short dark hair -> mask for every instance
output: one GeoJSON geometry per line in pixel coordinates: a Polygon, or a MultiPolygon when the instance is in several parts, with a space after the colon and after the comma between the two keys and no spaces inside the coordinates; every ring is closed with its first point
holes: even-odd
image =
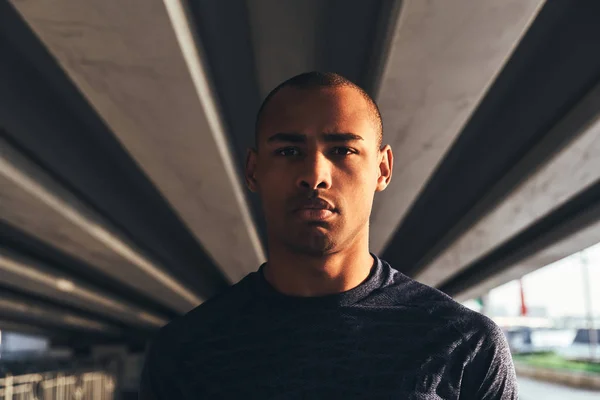
{"type": "Polygon", "coordinates": [[[273,97],[282,89],[286,87],[291,87],[303,89],[309,89],[325,87],[329,87],[348,86],[358,91],[368,103],[372,113],[372,117],[379,131],[378,144],[378,148],[381,147],[383,139],[383,124],[380,111],[376,103],[366,91],[356,84],[341,75],[331,72],[325,72],[313,71],[297,75],[283,82],[273,89],[265,98],[257,114],[255,124],[255,145],[258,146],[258,130],[266,107],[273,97]]]}

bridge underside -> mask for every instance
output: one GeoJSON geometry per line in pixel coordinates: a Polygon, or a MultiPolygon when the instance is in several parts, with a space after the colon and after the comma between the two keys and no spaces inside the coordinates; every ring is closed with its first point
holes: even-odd
{"type": "Polygon", "coordinates": [[[245,191],[241,174],[246,150],[253,144],[253,119],[263,97],[279,82],[298,73],[313,70],[337,71],[364,87],[377,101],[384,117],[384,141],[392,146],[396,161],[391,187],[376,196],[371,221],[371,249],[404,273],[464,301],[600,241],[600,54],[597,50],[599,1],[547,2],[541,0],[457,1],[380,0],[376,1],[308,0],[201,1],[197,0],[75,1],[0,0],[0,328],[48,333],[63,343],[78,341],[141,341],[175,315],[184,313],[256,269],[265,258],[265,228],[258,199],[245,191]]]}

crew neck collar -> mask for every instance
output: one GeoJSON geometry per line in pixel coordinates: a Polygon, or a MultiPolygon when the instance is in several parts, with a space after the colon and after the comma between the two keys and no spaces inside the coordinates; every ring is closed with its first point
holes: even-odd
{"type": "Polygon", "coordinates": [[[300,296],[292,296],[281,293],[270,284],[266,279],[264,275],[264,268],[266,263],[262,264],[257,272],[255,277],[257,293],[272,304],[280,306],[301,307],[321,307],[328,306],[337,307],[348,306],[356,303],[365,298],[375,290],[381,287],[384,281],[384,270],[382,261],[378,257],[371,253],[374,261],[371,270],[367,279],[357,286],[347,291],[323,296],[308,297],[300,296]]]}

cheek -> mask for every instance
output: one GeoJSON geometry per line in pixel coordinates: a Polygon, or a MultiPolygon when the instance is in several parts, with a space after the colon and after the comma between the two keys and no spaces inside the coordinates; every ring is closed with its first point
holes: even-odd
{"type": "Polygon", "coordinates": [[[290,179],[289,174],[286,174],[286,171],[281,168],[275,166],[270,168],[266,168],[259,176],[259,184],[262,190],[271,194],[276,195],[281,193],[286,190],[290,183],[290,179]]]}
{"type": "Polygon", "coordinates": [[[347,204],[351,207],[358,208],[368,208],[372,205],[374,194],[376,189],[378,176],[376,170],[375,172],[367,168],[361,168],[363,169],[358,169],[345,177],[344,192],[352,204],[347,204]]]}
{"type": "Polygon", "coordinates": [[[377,185],[378,171],[374,170],[370,165],[363,164],[359,165],[357,164],[352,166],[345,170],[341,170],[340,178],[344,180],[348,185],[353,187],[355,191],[366,192],[374,191],[377,185]]]}
{"type": "Polygon", "coordinates": [[[290,179],[285,177],[285,176],[280,169],[272,168],[263,172],[257,176],[258,186],[258,193],[262,202],[266,208],[265,212],[276,210],[284,207],[285,201],[290,190],[290,179]]]}

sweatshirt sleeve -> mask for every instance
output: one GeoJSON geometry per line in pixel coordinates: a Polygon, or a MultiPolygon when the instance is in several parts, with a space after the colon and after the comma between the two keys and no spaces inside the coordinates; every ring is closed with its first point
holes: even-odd
{"type": "Polygon", "coordinates": [[[139,386],[138,400],[157,400],[183,398],[176,383],[177,382],[173,359],[173,350],[168,348],[169,341],[159,336],[151,344],[147,350],[139,386]]]}
{"type": "Polygon", "coordinates": [[[160,375],[156,364],[154,352],[155,347],[155,343],[152,343],[148,348],[146,352],[139,388],[139,400],[158,400],[161,398],[155,383],[156,382],[154,378],[156,375],[160,375]]]}
{"type": "Polygon", "coordinates": [[[493,321],[483,316],[483,322],[480,332],[472,340],[472,346],[473,352],[470,360],[465,367],[461,389],[460,399],[506,400],[518,400],[518,391],[515,370],[507,341],[501,329],[493,321]]]}

